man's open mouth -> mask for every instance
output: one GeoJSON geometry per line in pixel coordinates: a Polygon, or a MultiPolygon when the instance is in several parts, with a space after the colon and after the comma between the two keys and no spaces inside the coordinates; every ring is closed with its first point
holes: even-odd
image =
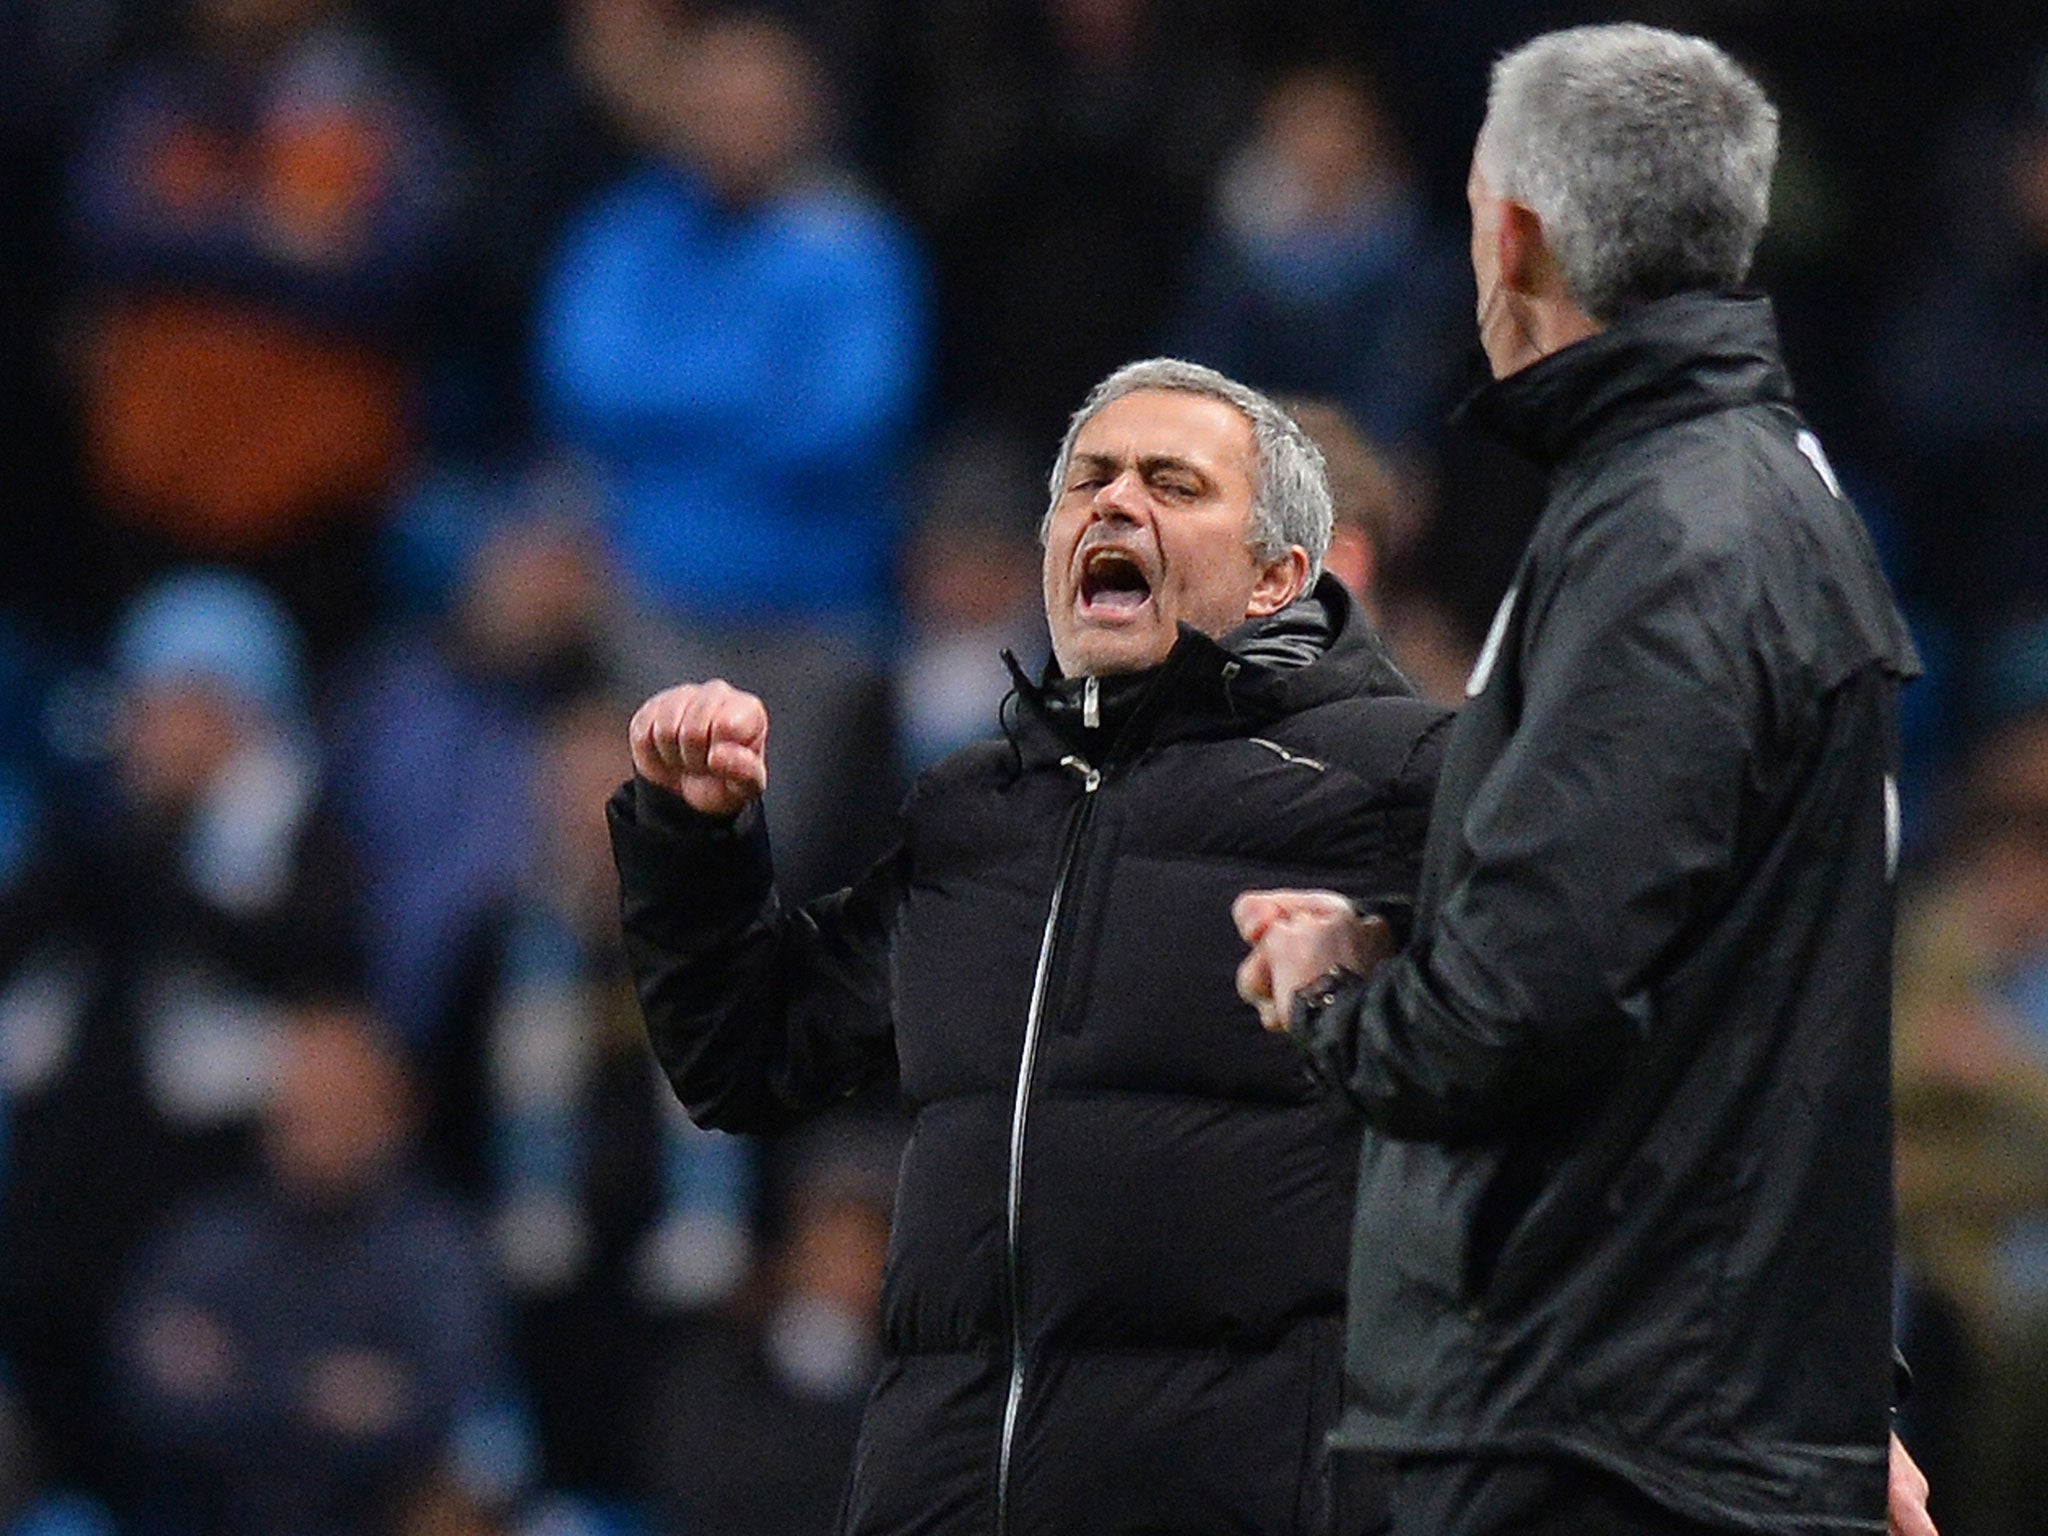
{"type": "Polygon", "coordinates": [[[1079,591],[1083,609],[1097,612],[1124,613],[1137,611],[1151,598],[1151,585],[1139,562],[1120,549],[1100,548],[1088,554],[1083,561],[1079,591]]]}

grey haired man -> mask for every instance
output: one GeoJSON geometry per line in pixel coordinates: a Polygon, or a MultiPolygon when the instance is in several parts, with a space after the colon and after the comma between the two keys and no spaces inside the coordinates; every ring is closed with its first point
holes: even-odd
{"type": "Polygon", "coordinates": [[[1253,892],[1240,899],[1241,990],[1369,1123],[1353,1240],[1347,1407],[1336,1442],[1395,1463],[1395,1536],[1699,1536],[1736,1531],[1929,1534],[1923,1482],[1888,1432],[1891,1386],[1890,940],[1898,838],[1896,695],[1918,663],[1863,528],[1793,401],[1767,300],[1738,292],[1766,221],[1778,116],[1758,84],[1710,42],[1643,26],[1614,24],[1544,35],[1498,63],[1469,181],[1479,329],[1496,381],[1468,407],[1472,419],[1549,470],[1550,499],[1477,663],[1439,782],[1411,939],[1396,957],[1384,928],[1326,892],[1253,892]]]}

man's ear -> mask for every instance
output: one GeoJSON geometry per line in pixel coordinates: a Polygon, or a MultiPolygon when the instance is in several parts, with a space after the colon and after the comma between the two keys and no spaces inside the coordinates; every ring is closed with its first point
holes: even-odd
{"type": "Polygon", "coordinates": [[[1298,545],[1289,547],[1282,555],[1263,566],[1248,600],[1246,618],[1264,617],[1280,611],[1301,596],[1307,585],[1310,561],[1305,549],[1298,545]]]}
{"type": "Polygon", "coordinates": [[[1547,243],[1539,215],[1526,205],[1508,200],[1503,205],[1497,232],[1500,281],[1511,293],[1534,298],[1552,290],[1558,277],[1555,259],[1547,243]]]}

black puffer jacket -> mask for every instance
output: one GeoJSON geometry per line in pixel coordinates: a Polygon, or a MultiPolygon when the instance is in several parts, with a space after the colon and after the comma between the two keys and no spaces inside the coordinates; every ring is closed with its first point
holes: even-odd
{"type": "Polygon", "coordinates": [[[1897,849],[1896,692],[1917,663],[1864,531],[1792,401],[1765,301],[1695,295],[1665,300],[1491,388],[1474,402],[1481,420],[1552,468],[1552,496],[1485,649],[1443,769],[1412,944],[1367,987],[1353,985],[1297,1020],[1327,1072],[1385,1135],[1369,1135],[1359,1195],[1345,1443],[1371,1451],[1570,1455],[1618,1471],[1664,1505],[1719,1526],[1811,1535],[1884,1528],[1892,1282],[1889,1039],[1892,880],[1897,849]]]}
{"type": "Polygon", "coordinates": [[[902,1172],[883,1303],[886,1361],[865,1420],[844,1523],[857,1533],[1300,1532],[1326,1528],[1322,1443],[1334,1421],[1356,1122],[1318,1091],[1298,1050],[1261,1030],[1234,992],[1233,897],[1249,885],[1323,885],[1378,899],[1412,892],[1445,716],[1411,697],[1342,589],[1327,579],[1311,600],[1222,644],[1185,629],[1169,661],[1146,675],[1021,688],[1013,740],[967,750],[930,773],[910,796],[900,849],[850,892],[798,912],[777,904],[758,816],[711,824],[642,782],[611,802],[627,932],[654,1046],[679,1095],[703,1125],[774,1131],[862,1086],[894,1077],[916,1117],[902,1172]]]}

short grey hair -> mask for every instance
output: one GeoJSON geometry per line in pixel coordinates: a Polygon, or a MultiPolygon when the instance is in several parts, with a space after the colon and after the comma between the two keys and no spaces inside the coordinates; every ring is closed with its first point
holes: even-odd
{"type": "Polygon", "coordinates": [[[1491,194],[1533,209],[1575,301],[1594,319],[1606,324],[1637,305],[1678,292],[1736,286],[1745,279],[1766,223],[1779,135],[1778,113],[1757,81],[1712,42],[1638,23],[1577,27],[1540,36],[1496,62],[1475,160],[1491,194]]]}
{"type": "Polygon", "coordinates": [[[1174,358],[1155,358],[1124,365],[1097,384],[1071,419],[1049,478],[1050,504],[1040,527],[1041,542],[1065,486],[1076,439],[1086,424],[1116,399],[1142,391],[1165,391],[1198,395],[1222,401],[1239,411],[1251,424],[1254,442],[1250,546],[1261,560],[1276,560],[1297,544],[1310,556],[1309,584],[1320,574],[1331,536],[1333,512],[1324,454],[1304,429],[1273,399],[1206,366],[1174,358]]]}

